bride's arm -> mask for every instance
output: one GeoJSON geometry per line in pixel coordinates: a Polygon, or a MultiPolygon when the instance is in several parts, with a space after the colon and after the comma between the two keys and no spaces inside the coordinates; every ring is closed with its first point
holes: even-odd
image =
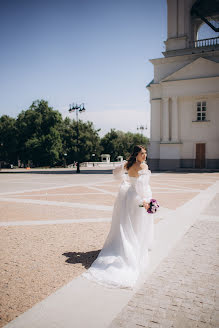
{"type": "Polygon", "coordinates": [[[138,197],[140,202],[144,204],[147,203],[149,203],[151,198],[152,198],[152,193],[151,188],[149,184],[150,177],[151,173],[151,171],[147,170],[142,170],[137,173],[139,173],[139,177],[137,178],[136,187],[136,191],[139,197],[138,197]]]}
{"type": "Polygon", "coordinates": [[[124,166],[126,162],[125,160],[124,162],[123,162],[115,167],[113,170],[113,175],[116,180],[120,180],[121,179],[123,174],[125,173],[125,169],[124,166]]]}

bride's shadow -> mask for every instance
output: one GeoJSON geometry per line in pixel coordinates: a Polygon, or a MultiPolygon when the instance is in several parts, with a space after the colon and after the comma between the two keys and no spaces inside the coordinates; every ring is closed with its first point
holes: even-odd
{"type": "Polygon", "coordinates": [[[61,254],[67,257],[67,259],[65,262],[72,264],[81,263],[87,270],[95,260],[100,252],[100,250],[95,250],[97,251],[81,252],[68,252],[61,254]]]}

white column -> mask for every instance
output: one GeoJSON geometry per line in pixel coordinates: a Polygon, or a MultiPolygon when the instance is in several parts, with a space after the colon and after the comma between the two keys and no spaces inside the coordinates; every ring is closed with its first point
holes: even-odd
{"type": "Polygon", "coordinates": [[[160,117],[161,113],[160,114],[161,106],[161,99],[152,99],[151,102],[151,122],[150,127],[151,131],[151,135],[150,137],[151,141],[159,141],[160,143],[160,127],[161,121],[160,117]]]}
{"type": "Polygon", "coordinates": [[[163,99],[163,107],[162,105],[163,109],[163,136],[162,141],[167,142],[169,141],[169,99],[170,98],[166,97],[164,98],[163,99]]]}
{"type": "Polygon", "coordinates": [[[171,141],[176,142],[178,141],[178,100],[177,96],[173,96],[175,97],[172,97],[172,110],[171,127],[172,134],[171,138],[171,141]]]}

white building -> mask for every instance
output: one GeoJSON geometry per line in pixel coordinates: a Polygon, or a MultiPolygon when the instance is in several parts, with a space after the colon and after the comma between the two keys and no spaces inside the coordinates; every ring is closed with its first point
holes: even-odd
{"type": "Polygon", "coordinates": [[[154,66],[154,79],[147,87],[150,92],[151,112],[151,131],[148,161],[151,169],[201,168],[219,168],[219,37],[209,39],[197,40],[197,33],[204,20],[214,17],[218,20],[219,12],[217,1],[196,0],[167,0],[168,10],[168,36],[165,42],[166,48],[163,58],[154,59],[150,60],[154,66]]]}

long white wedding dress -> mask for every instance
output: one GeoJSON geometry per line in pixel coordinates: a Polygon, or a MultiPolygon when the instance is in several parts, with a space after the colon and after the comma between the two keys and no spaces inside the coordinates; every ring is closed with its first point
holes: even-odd
{"type": "Polygon", "coordinates": [[[144,207],[138,207],[145,199],[148,203],[152,197],[152,193],[149,183],[151,172],[150,170],[142,170],[138,171],[138,177],[129,177],[124,167],[125,161],[113,170],[114,177],[117,179],[123,179],[114,205],[111,227],[108,235],[101,251],[96,259],[88,270],[82,274],[83,277],[108,287],[113,288],[125,288],[132,289],[135,285],[139,277],[147,268],[149,261],[148,249],[150,248],[153,242],[153,214],[148,214],[144,207]]]}

